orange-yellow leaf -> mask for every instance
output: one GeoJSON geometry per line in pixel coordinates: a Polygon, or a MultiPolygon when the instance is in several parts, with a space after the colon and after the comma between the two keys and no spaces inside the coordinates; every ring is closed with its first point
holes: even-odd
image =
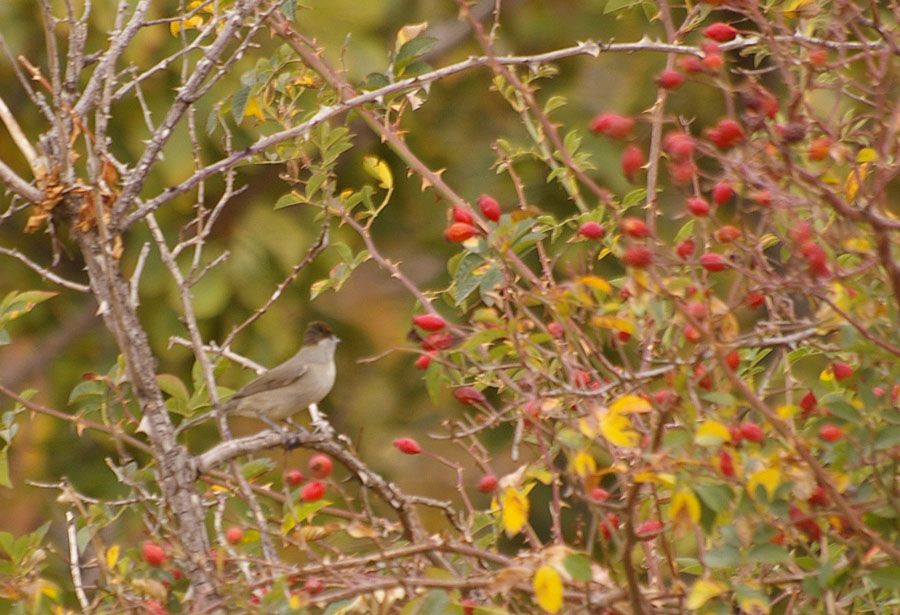
{"type": "Polygon", "coordinates": [[[781,480],[781,471],[777,468],[766,468],[753,473],[748,479],[746,488],[751,497],[756,498],[756,489],[760,484],[764,487],[770,500],[774,497],[775,492],[780,484],[781,480]]]}
{"type": "Polygon", "coordinates": [[[722,443],[731,441],[731,437],[729,429],[722,423],[712,420],[705,420],[697,428],[694,438],[694,442],[700,446],[709,447],[715,447],[721,445],[722,443]]]}
{"type": "Polygon", "coordinates": [[[689,489],[681,489],[673,496],[671,505],[670,514],[672,520],[677,522],[686,518],[695,524],[699,522],[701,513],[700,504],[695,494],[689,489]]]}
{"type": "Polygon", "coordinates": [[[608,294],[613,290],[610,284],[604,279],[598,276],[590,275],[578,278],[578,283],[600,291],[608,294]]]}
{"type": "Polygon", "coordinates": [[[529,502],[526,495],[514,487],[508,487],[503,493],[501,502],[502,512],[502,524],[507,535],[511,537],[518,534],[523,528],[527,520],[529,509],[529,502]]]}
{"type": "Polygon", "coordinates": [[[606,439],[613,444],[620,447],[634,447],[640,442],[640,435],[634,430],[628,417],[619,413],[611,412],[606,412],[600,419],[600,426],[601,432],[606,439]]]}
{"type": "Polygon", "coordinates": [[[715,581],[703,579],[699,579],[694,584],[689,592],[685,606],[689,609],[694,610],[703,607],[709,600],[718,596],[726,592],[728,588],[723,584],[715,581]]]}
{"type": "Polygon", "coordinates": [[[642,397],[633,394],[629,394],[621,397],[614,401],[609,407],[609,412],[621,414],[651,412],[652,406],[649,401],[642,397]]]}
{"type": "Polygon", "coordinates": [[[592,456],[586,451],[579,451],[570,462],[571,470],[577,475],[582,478],[592,475],[596,472],[597,468],[596,462],[592,456]]]}
{"type": "Polygon", "coordinates": [[[536,573],[533,580],[533,587],[536,601],[543,610],[548,613],[556,613],[561,610],[563,603],[563,587],[562,580],[558,572],[552,567],[548,565],[544,565],[539,568],[536,573]]]}

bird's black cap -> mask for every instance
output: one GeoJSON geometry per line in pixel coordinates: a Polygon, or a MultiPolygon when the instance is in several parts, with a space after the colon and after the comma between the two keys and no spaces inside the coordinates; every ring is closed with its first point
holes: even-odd
{"type": "Polygon", "coordinates": [[[329,325],[321,321],[313,321],[308,324],[305,332],[303,344],[305,346],[314,345],[322,340],[331,337],[335,337],[329,325]]]}

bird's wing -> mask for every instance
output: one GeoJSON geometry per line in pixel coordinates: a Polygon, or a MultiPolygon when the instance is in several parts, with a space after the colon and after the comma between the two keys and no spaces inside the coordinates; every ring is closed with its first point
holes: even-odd
{"type": "Polygon", "coordinates": [[[243,387],[230,399],[228,403],[236,401],[261,392],[273,390],[286,387],[295,383],[305,376],[309,371],[309,366],[304,366],[299,369],[294,365],[288,365],[282,364],[262,374],[243,387]]]}

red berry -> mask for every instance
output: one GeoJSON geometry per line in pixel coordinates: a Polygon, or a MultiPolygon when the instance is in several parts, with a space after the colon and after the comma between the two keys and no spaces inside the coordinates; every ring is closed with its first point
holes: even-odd
{"type": "Polygon", "coordinates": [[[624,149],[621,159],[621,165],[624,175],[629,181],[633,181],[634,177],[637,172],[646,162],[644,154],[640,147],[631,143],[624,149]]]}
{"type": "Polygon", "coordinates": [[[815,67],[820,68],[826,64],[828,59],[828,54],[827,50],[822,48],[818,48],[809,52],[808,58],[811,65],[815,67]]]}
{"type": "Polygon", "coordinates": [[[724,180],[717,182],[713,188],[711,194],[713,202],[717,205],[723,205],[732,199],[735,193],[730,183],[724,180]]]}
{"type": "Polygon", "coordinates": [[[653,401],[659,406],[666,407],[674,403],[678,398],[677,394],[668,389],[664,389],[656,392],[653,395],[653,401]]]}
{"type": "Polygon", "coordinates": [[[844,432],[840,427],[832,424],[826,424],[821,427],[819,431],[819,438],[828,442],[835,442],[843,438],[844,432]]]}
{"type": "Polygon", "coordinates": [[[156,600],[148,599],[143,602],[143,610],[140,612],[150,615],[166,615],[170,612],[163,604],[156,600]]]}
{"type": "Polygon", "coordinates": [[[616,336],[619,341],[624,343],[629,341],[631,338],[631,333],[623,330],[616,331],[616,336]]]}
{"type": "Polygon", "coordinates": [[[827,158],[830,152],[831,144],[831,140],[827,136],[823,136],[816,139],[811,142],[808,151],[808,156],[810,160],[817,161],[823,160],[827,158]]]}
{"type": "Polygon", "coordinates": [[[473,387],[465,386],[454,389],[453,393],[454,397],[460,402],[466,405],[480,405],[486,402],[485,396],[479,391],[473,387]]]}
{"type": "MultiPolygon", "coordinates": [[[[806,242],[812,237],[813,231],[812,227],[807,221],[800,221],[793,225],[789,230],[789,236],[795,243],[802,244],[806,242]]],[[[825,256],[823,250],[822,255],[823,261],[825,256]]]]}
{"type": "Polygon", "coordinates": [[[475,601],[469,598],[460,600],[459,604],[463,611],[463,615],[474,615],[477,604],[475,601]]]}
{"type": "Polygon", "coordinates": [[[161,566],[167,559],[167,554],[163,547],[156,543],[151,541],[144,541],[141,546],[141,551],[143,559],[151,566],[156,567],[161,566]]]}
{"type": "Polygon", "coordinates": [[[434,332],[425,337],[421,344],[422,349],[427,351],[442,350],[450,347],[455,343],[455,339],[453,335],[447,332],[434,332]]]}
{"type": "Polygon", "coordinates": [[[615,139],[623,139],[628,136],[636,121],[629,117],[607,112],[597,115],[592,121],[590,127],[592,132],[605,135],[615,139]]]}
{"type": "Polygon", "coordinates": [[[725,358],[726,365],[733,371],[737,369],[740,363],[740,356],[738,350],[732,350],[725,358]]]}
{"type": "Polygon", "coordinates": [[[328,477],[332,473],[333,467],[333,463],[329,456],[321,453],[317,453],[311,457],[308,462],[308,468],[311,474],[316,478],[323,479],[328,477]]]}
{"type": "Polygon", "coordinates": [[[886,391],[883,387],[879,386],[875,386],[872,390],[873,395],[877,398],[879,398],[885,395],[886,391]]]}
{"type": "Polygon", "coordinates": [[[606,517],[598,522],[598,527],[604,539],[607,540],[611,539],[612,532],[620,527],[620,521],[618,517],[615,513],[609,512],[611,513],[607,513],[606,517]]]}
{"type": "Polygon", "coordinates": [[[454,222],[472,225],[474,224],[474,217],[471,211],[464,207],[454,206],[452,209],[452,217],[454,222]]]}
{"type": "Polygon", "coordinates": [[[700,58],[693,55],[687,55],[680,58],[678,62],[679,66],[685,73],[692,74],[696,74],[704,72],[705,68],[700,58]]]}
{"type": "Polygon", "coordinates": [[[501,216],[501,209],[497,200],[486,194],[482,194],[478,200],[478,204],[481,211],[485,218],[495,222],[499,220],[501,216]]]}
{"type": "Polygon", "coordinates": [[[431,362],[434,356],[432,353],[425,353],[419,355],[416,359],[414,363],[415,368],[421,370],[427,369],[431,362]]]}
{"type": "Polygon", "coordinates": [[[695,147],[694,139],[690,135],[680,132],[673,132],[666,135],[663,141],[663,149],[676,160],[683,161],[692,157],[695,147]]]}
{"type": "Polygon", "coordinates": [[[311,502],[319,500],[324,496],[326,489],[325,485],[321,482],[317,480],[313,480],[304,485],[300,492],[300,498],[306,502],[311,502]]]}
{"type": "Polygon", "coordinates": [[[718,464],[720,472],[725,476],[729,477],[733,477],[736,475],[732,457],[726,450],[721,450],[719,453],[718,464]]]}
{"type": "Polygon", "coordinates": [[[728,269],[730,265],[724,257],[717,253],[708,252],[700,256],[700,263],[703,268],[711,272],[720,272],[728,269]]]}
{"type": "Polygon", "coordinates": [[[807,500],[808,503],[814,506],[823,507],[828,505],[829,499],[825,491],[821,485],[817,485],[807,500]]]}
{"type": "Polygon", "coordinates": [[[587,239],[597,240],[603,237],[605,233],[604,227],[600,224],[594,221],[590,221],[582,224],[577,231],[579,235],[587,239]]]}
{"type": "Polygon", "coordinates": [[[604,489],[600,487],[595,487],[590,491],[590,496],[593,501],[598,503],[606,501],[610,496],[609,492],[604,489]]]}
{"type": "Polygon", "coordinates": [[[721,22],[717,22],[706,27],[703,31],[703,35],[708,38],[720,43],[728,42],[736,37],[737,33],[736,29],[729,24],[721,22]]]}
{"type": "Polygon", "coordinates": [[[715,127],[707,131],[707,137],[718,147],[722,149],[730,148],[744,140],[745,136],[743,129],[735,120],[724,118],[719,121],[715,127]]]}
{"type": "Polygon", "coordinates": [[[789,516],[795,527],[804,533],[810,541],[817,541],[821,536],[821,529],[817,523],[807,514],[794,505],[789,506],[789,516]]]}
{"type": "Polygon", "coordinates": [[[656,84],[663,89],[672,90],[676,89],[682,85],[685,79],[684,75],[677,71],[670,69],[666,69],[658,74],[655,80],[656,84]]]}
{"type": "Polygon", "coordinates": [[[635,534],[640,541],[647,541],[651,540],[659,534],[663,527],[663,522],[656,520],[648,520],[638,525],[635,529],[635,534]]]}
{"type": "Polygon", "coordinates": [[[848,364],[843,362],[837,361],[832,364],[832,371],[836,380],[840,381],[849,378],[853,375],[853,368],[848,364]]]}
{"type": "Polygon", "coordinates": [[[690,239],[682,240],[675,248],[676,253],[681,260],[687,260],[691,256],[692,256],[695,250],[695,245],[694,241],[690,239]]]}
{"type": "Polygon", "coordinates": [[[816,410],[817,406],[817,399],[812,391],[808,391],[799,401],[799,405],[803,412],[804,416],[808,415],[816,410]]]}
{"type": "Polygon", "coordinates": [[[684,328],[683,332],[685,340],[691,343],[695,343],[699,341],[702,337],[701,333],[697,329],[688,323],[684,328]]]}
{"type": "Polygon", "coordinates": [[[303,474],[300,470],[296,469],[289,469],[285,474],[285,480],[290,486],[295,487],[299,485],[303,482],[304,478],[303,474]]]}
{"type": "Polygon", "coordinates": [[[421,453],[422,450],[417,441],[411,438],[398,438],[393,441],[393,446],[401,452],[408,455],[415,455],[421,453]]]}
{"type": "Polygon", "coordinates": [[[637,268],[642,268],[647,266],[651,263],[653,256],[651,251],[647,248],[643,246],[629,246],[624,252],[622,259],[626,265],[637,268]]]}
{"type": "Polygon", "coordinates": [[[447,240],[454,243],[461,243],[469,239],[478,234],[478,229],[471,224],[467,223],[457,222],[450,225],[445,231],[444,235],[447,240]]]}
{"type": "Polygon", "coordinates": [[[413,317],[413,324],[418,327],[427,331],[438,331],[446,327],[446,321],[441,316],[434,314],[423,314],[413,317]]]}
{"type": "Polygon", "coordinates": [[[634,238],[645,238],[650,236],[650,230],[644,221],[638,218],[629,217],[623,219],[620,224],[622,232],[634,238]]]}
{"type": "Polygon", "coordinates": [[[552,337],[557,338],[562,338],[565,332],[563,325],[558,322],[554,321],[547,325],[548,331],[552,337]]]}
{"type": "Polygon", "coordinates": [[[706,53],[700,61],[707,70],[714,73],[721,69],[724,63],[724,59],[721,53],[706,53]]]}
{"type": "Polygon", "coordinates": [[[227,529],[225,535],[226,541],[230,544],[235,545],[239,543],[243,540],[244,536],[244,532],[242,528],[234,526],[227,529]]]}
{"type": "Polygon", "coordinates": [[[702,320],[707,316],[707,310],[706,305],[698,301],[689,301],[685,307],[685,312],[695,319],[702,320]]]}
{"type": "Polygon", "coordinates": [[[692,160],[688,159],[688,160],[676,162],[668,165],[669,172],[674,183],[681,185],[691,182],[698,170],[696,165],[692,160]]]}
{"type": "Polygon", "coordinates": [[[714,233],[716,239],[722,243],[730,243],[741,237],[742,233],[739,229],[731,225],[724,225],[714,233]]]}
{"type": "Polygon", "coordinates": [[[484,474],[479,480],[477,486],[478,491],[485,493],[489,493],[493,492],[497,488],[498,480],[496,476],[492,474],[484,474]]]}
{"type": "Polygon", "coordinates": [[[764,432],[760,426],[753,422],[746,422],[741,424],[739,428],[742,438],[755,443],[762,443],[765,437],[764,432]]]}
{"type": "Polygon", "coordinates": [[[706,200],[700,197],[692,197],[687,199],[686,203],[686,207],[691,214],[700,217],[708,216],[710,212],[710,205],[706,200]]]}
{"type": "Polygon", "coordinates": [[[771,193],[767,190],[758,190],[753,192],[749,195],[752,200],[760,207],[769,208],[772,204],[772,198],[771,193]]]}
{"type": "Polygon", "coordinates": [[[746,294],[745,301],[748,306],[753,309],[757,309],[765,304],[765,295],[757,291],[751,291],[746,294]]]}
{"type": "Polygon", "coordinates": [[[303,586],[303,590],[309,594],[318,594],[324,590],[324,585],[321,579],[315,578],[309,578],[304,582],[303,586]]]}

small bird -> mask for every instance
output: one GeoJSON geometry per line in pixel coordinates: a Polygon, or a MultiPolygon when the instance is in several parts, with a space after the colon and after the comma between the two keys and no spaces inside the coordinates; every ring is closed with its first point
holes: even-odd
{"type": "Polygon", "coordinates": [[[328,325],[320,321],[313,321],[307,326],[302,346],[296,354],[283,363],[265,372],[239,390],[221,407],[225,413],[234,414],[273,421],[284,420],[320,401],[331,391],[335,381],[336,371],[334,357],[339,338],[334,335],[328,325]]]}
{"type": "MultiPolygon", "coordinates": [[[[336,347],[340,341],[327,324],[320,321],[313,321],[308,324],[301,349],[285,362],[263,373],[235,393],[222,407],[224,413],[252,417],[277,428],[276,421],[283,421],[323,399],[332,389],[337,374],[334,359],[336,347]]],[[[212,412],[182,422],[175,432],[180,433],[200,423],[212,418],[216,415],[212,412]]],[[[137,430],[147,432],[145,416],[137,430]]]]}

